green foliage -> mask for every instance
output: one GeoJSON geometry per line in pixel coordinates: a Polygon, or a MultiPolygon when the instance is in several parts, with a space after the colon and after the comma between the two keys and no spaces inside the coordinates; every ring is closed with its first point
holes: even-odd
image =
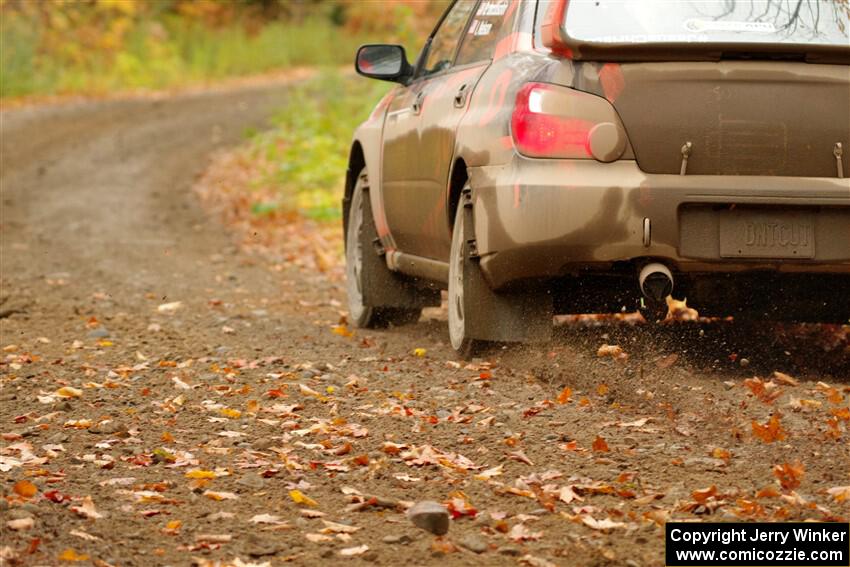
{"type": "Polygon", "coordinates": [[[145,22],[137,26],[126,35],[121,49],[113,52],[91,52],[79,60],[71,50],[51,56],[39,55],[34,47],[38,44],[38,31],[14,22],[2,24],[2,64],[0,68],[0,96],[18,96],[31,94],[100,93],[127,89],[160,88],[236,76],[256,74],[293,66],[343,65],[351,62],[358,45],[368,39],[347,34],[322,21],[312,20],[299,24],[275,23],[265,25],[257,34],[249,36],[239,27],[210,28],[199,24],[188,24],[180,18],[169,18],[161,22],[145,22]]]}
{"type": "Polygon", "coordinates": [[[309,217],[320,219],[331,219],[340,217],[340,202],[352,134],[357,125],[366,119],[380,97],[389,90],[390,84],[329,72],[294,89],[274,120],[275,128],[253,138],[251,151],[264,162],[269,164],[257,185],[275,188],[278,199],[273,203],[257,203],[252,210],[258,214],[279,210],[296,211],[309,217]]]}
{"type": "Polygon", "coordinates": [[[73,93],[96,94],[128,89],[158,89],[236,76],[256,74],[298,66],[337,66],[350,64],[358,44],[370,42],[401,42],[407,47],[410,58],[414,59],[423,39],[448,0],[299,0],[37,0],[0,0],[0,93],[2,97],[73,93]]]}

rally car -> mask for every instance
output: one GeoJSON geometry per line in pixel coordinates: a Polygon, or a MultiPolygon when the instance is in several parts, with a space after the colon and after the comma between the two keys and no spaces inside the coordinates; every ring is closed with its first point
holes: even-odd
{"type": "Polygon", "coordinates": [[[667,296],[684,297],[704,315],[847,323],[850,318],[850,169],[845,151],[850,141],[850,4],[825,0],[786,4],[770,1],[457,0],[448,7],[413,64],[398,45],[363,45],[355,56],[359,74],[397,83],[354,134],[343,203],[349,304],[352,321],[364,327],[414,322],[423,307],[439,304],[441,290],[447,289],[449,339],[457,350],[467,352],[489,341],[545,341],[551,334],[553,314],[643,310],[651,320],[662,314],[667,296]]]}

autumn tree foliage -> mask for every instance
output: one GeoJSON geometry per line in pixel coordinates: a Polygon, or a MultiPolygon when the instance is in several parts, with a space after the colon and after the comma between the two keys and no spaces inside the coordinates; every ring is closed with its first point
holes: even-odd
{"type": "Polygon", "coordinates": [[[296,66],[349,64],[358,45],[370,41],[405,43],[412,57],[419,51],[425,36],[447,4],[445,0],[390,0],[379,2],[363,2],[352,0],[61,0],[1,0],[0,7],[2,34],[2,84],[0,96],[73,92],[101,92],[133,88],[161,88],[183,83],[265,72],[296,66]]]}

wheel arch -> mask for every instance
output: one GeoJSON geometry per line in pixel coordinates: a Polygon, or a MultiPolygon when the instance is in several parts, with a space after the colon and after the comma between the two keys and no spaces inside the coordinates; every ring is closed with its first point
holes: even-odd
{"type": "Polygon", "coordinates": [[[454,160],[449,178],[448,197],[446,211],[447,216],[446,220],[450,233],[453,228],[457,208],[460,202],[461,192],[468,179],[468,174],[467,165],[465,159],[461,156],[454,160]]]}
{"type": "Polygon", "coordinates": [[[355,140],[352,145],[349,156],[344,192],[342,203],[343,227],[345,238],[347,238],[349,211],[352,198],[358,175],[366,165],[365,155],[362,146],[358,140],[355,140]]]}

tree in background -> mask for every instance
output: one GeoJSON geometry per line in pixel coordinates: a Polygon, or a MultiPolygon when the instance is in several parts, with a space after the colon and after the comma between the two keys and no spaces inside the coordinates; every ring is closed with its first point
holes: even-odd
{"type": "Polygon", "coordinates": [[[359,43],[370,41],[403,43],[413,58],[448,0],[39,0],[0,0],[0,96],[73,92],[99,92],[131,88],[160,88],[183,83],[265,72],[295,66],[349,64],[359,43]]]}

